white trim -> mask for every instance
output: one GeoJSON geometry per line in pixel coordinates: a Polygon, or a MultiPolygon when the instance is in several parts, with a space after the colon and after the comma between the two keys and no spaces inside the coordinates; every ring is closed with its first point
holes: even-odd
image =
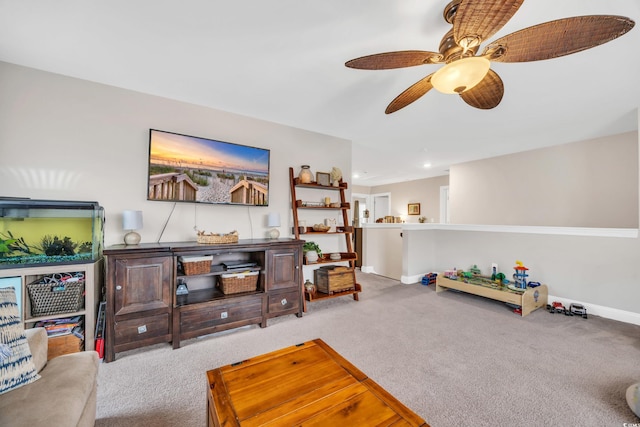
{"type": "Polygon", "coordinates": [[[410,276],[401,276],[401,283],[406,284],[410,284],[421,283],[422,279],[425,275],[427,273],[423,274],[422,274],[410,276]]]}
{"type": "Polygon", "coordinates": [[[463,231],[497,232],[556,235],[564,235],[600,237],[638,238],[638,229],[624,228],[598,228],[576,227],[525,226],[495,225],[455,224],[428,224],[403,224],[403,230],[440,230],[463,231]]]}
{"type": "Polygon", "coordinates": [[[367,224],[363,224],[363,228],[374,229],[394,228],[403,229],[404,227],[402,223],[365,223],[367,224]]]}
{"type": "Polygon", "coordinates": [[[565,298],[548,295],[548,305],[555,301],[561,302],[568,310],[571,303],[577,303],[583,305],[587,311],[587,317],[590,315],[594,315],[614,320],[637,325],[640,325],[640,313],[636,313],[622,310],[599,305],[581,302],[565,298]]]}
{"type": "Polygon", "coordinates": [[[448,185],[444,186],[440,186],[440,214],[439,223],[444,223],[446,224],[450,223],[450,215],[449,208],[450,210],[449,201],[449,186],[448,185]]]}
{"type": "Polygon", "coordinates": [[[364,273],[371,273],[375,274],[375,272],[373,266],[361,266],[361,271],[364,273]]]}

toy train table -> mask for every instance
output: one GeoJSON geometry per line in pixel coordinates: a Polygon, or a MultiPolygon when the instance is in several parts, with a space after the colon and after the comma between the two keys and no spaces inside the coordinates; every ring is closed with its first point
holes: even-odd
{"type": "Polygon", "coordinates": [[[521,316],[525,316],[538,308],[546,306],[548,298],[548,290],[546,285],[542,285],[532,288],[527,286],[526,290],[514,290],[507,287],[499,285],[491,281],[480,278],[474,278],[470,279],[466,282],[462,280],[452,280],[444,277],[438,276],[436,280],[436,292],[439,293],[449,289],[453,289],[467,293],[476,295],[503,302],[520,307],[521,316]]]}

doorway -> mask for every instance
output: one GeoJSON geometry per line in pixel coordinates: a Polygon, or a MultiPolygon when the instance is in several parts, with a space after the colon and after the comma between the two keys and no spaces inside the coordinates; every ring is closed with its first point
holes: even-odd
{"type": "Polygon", "coordinates": [[[359,226],[368,223],[375,223],[377,218],[383,218],[390,215],[391,197],[391,193],[364,194],[358,193],[352,193],[351,198],[354,209],[353,216],[354,214],[353,222],[359,226]],[[356,214],[357,216],[358,222],[356,222],[356,214]],[[368,211],[368,216],[367,218],[366,211],[368,211]]]}
{"type": "Polygon", "coordinates": [[[440,223],[446,223],[446,224],[450,223],[450,219],[449,196],[449,186],[440,186],[440,223]]]}
{"type": "Polygon", "coordinates": [[[377,219],[382,218],[390,215],[391,197],[391,193],[380,193],[378,194],[373,194],[371,195],[373,202],[373,209],[371,214],[372,222],[376,222],[377,219]]]}
{"type": "Polygon", "coordinates": [[[352,222],[354,227],[362,227],[362,224],[369,222],[369,218],[366,218],[365,212],[368,208],[369,204],[369,195],[365,194],[352,193],[351,198],[351,203],[353,207],[353,213],[352,211],[353,218],[352,222]]]}

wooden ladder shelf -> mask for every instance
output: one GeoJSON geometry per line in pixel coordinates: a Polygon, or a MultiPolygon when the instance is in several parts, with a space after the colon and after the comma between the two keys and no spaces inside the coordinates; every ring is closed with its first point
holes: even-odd
{"type": "Polygon", "coordinates": [[[314,264],[307,264],[306,256],[303,261],[304,265],[331,264],[347,262],[353,274],[354,289],[338,292],[324,293],[318,291],[313,295],[305,291],[304,306],[306,312],[306,303],[324,299],[352,295],[354,300],[358,301],[358,294],[361,290],[361,285],[355,281],[355,263],[358,257],[353,248],[353,238],[354,228],[350,225],[349,214],[350,204],[346,199],[345,192],[348,188],[347,183],[340,180],[338,186],[322,185],[314,182],[308,183],[301,183],[298,177],[294,175],[293,168],[289,167],[289,172],[293,219],[294,224],[293,231],[296,239],[301,239],[301,234],[308,235],[331,235],[344,236],[346,245],[346,252],[340,252],[340,259],[331,259],[329,254],[324,254],[314,264]],[[300,227],[299,212],[306,210],[340,210],[344,226],[337,226],[335,232],[314,231],[313,227],[300,227]],[[298,188],[332,191],[338,191],[340,196],[340,206],[328,206],[316,204],[311,205],[297,198],[296,192],[298,188]]]}

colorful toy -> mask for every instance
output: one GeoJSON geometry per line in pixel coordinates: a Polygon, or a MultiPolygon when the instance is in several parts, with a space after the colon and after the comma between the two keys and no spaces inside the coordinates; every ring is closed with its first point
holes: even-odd
{"type": "Polygon", "coordinates": [[[565,306],[560,302],[554,301],[551,305],[547,305],[547,310],[551,313],[557,313],[564,314],[567,316],[573,316],[573,314],[571,311],[567,310],[565,306]]]}
{"type": "Polygon", "coordinates": [[[497,263],[492,263],[491,266],[491,280],[496,280],[496,276],[499,272],[497,263]]]}
{"type": "Polygon", "coordinates": [[[587,313],[586,309],[583,305],[575,303],[571,303],[570,305],[569,312],[573,315],[579,315],[583,317],[581,318],[587,319],[587,313]]]}
{"type": "Polygon", "coordinates": [[[426,285],[425,286],[432,284],[435,284],[436,282],[437,277],[437,273],[428,273],[426,274],[425,274],[421,281],[422,285],[426,285]]]}
{"type": "Polygon", "coordinates": [[[492,278],[496,283],[501,284],[507,284],[508,282],[504,273],[496,273],[496,274],[492,276],[492,278]]]}
{"type": "Polygon", "coordinates": [[[479,276],[481,275],[481,270],[474,264],[469,270],[470,273],[474,275],[479,276]]]}
{"type": "Polygon", "coordinates": [[[521,294],[525,292],[525,289],[520,288],[512,284],[508,284],[506,285],[507,289],[508,289],[514,292],[521,294]]]}
{"type": "Polygon", "coordinates": [[[457,280],[457,271],[455,267],[454,269],[450,270],[445,270],[444,275],[444,277],[453,280],[457,280]]]}
{"type": "Polygon", "coordinates": [[[521,289],[526,289],[527,285],[526,279],[529,275],[525,272],[529,269],[524,267],[522,261],[516,261],[516,265],[514,268],[516,272],[514,273],[513,278],[515,282],[515,286],[521,289]]]}
{"type": "Polygon", "coordinates": [[[575,303],[571,303],[568,310],[561,302],[556,301],[546,307],[550,313],[559,313],[564,314],[567,316],[580,316],[585,319],[587,319],[587,311],[585,307],[581,304],[575,303]]]}

